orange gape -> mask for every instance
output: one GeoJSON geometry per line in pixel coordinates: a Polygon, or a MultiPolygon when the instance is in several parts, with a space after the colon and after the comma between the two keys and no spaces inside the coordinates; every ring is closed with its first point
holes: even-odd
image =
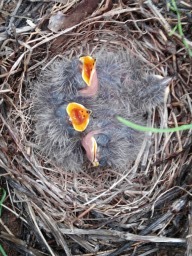
{"type": "Polygon", "coordinates": [[[74,102],[70,103],[69,103],[66,109],[67,112],[69,116],[71,122],[73,126],[76,131],[80,131],[81,132],[85,130],[89,123],[89,119],[90,117],[91,111],[87,109],[82,105],[74,102]]]}
{"type": "Polygon", "coordinates": [[[83,56],[85,57],[80,57],[80,59],[79,59],[82,63],[83,64],[82,71],[82,77],[85,82],[89,87],[90,85],[90,83],[92,71],[95,65],[95,61],[96,63],[95,59],[89,56],[83,56]]]}

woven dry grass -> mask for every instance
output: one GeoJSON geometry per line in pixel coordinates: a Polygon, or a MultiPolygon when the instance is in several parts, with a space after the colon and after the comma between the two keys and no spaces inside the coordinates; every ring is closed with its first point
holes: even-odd
{"type": "MultiPolygon", "coordinates": [[[[191,175],[192,145],[190,130],[176,133],[154,134],[148,133],[138,156],[131,169],[122,174],[113,170],[89,172],[68,173],[63,169],[46,163],[46,159],[39,154],[38,147],[34,142],[34,120],[31,114],[32,101],[30,84],[38,75],[41,68],[58,56],[63,54],[69,58],[85,51],[91,53],[106,45],[111,49],[116,49],[120,46],[126,47],[141,57],[151,68],[157,74],[174,78],[166,95],[164,106],[153,111],[149,125],[156,127],[172,127],[192,122],[192,107],[191,103],[192,93],[191,59],[183,41],[187,42],[188,48],[192,47],[190,25],[191,6],[190,1],[182,1],[178,7],[181,14],[184,38],[176,31],[169,35],[178,21],[176,13],[172,11],[162,1],[133,1],[129,0],[115,1],[99,1],[99,7],[78,24],[55,33],[48,30],[47,23],[50,16],[60,11],[67,13],[76,8],[79,1],[67,1],[63,4],[50,1],[16,1],[11,2],[3,0],[0,5],[2,17],[0,38],[1,50],[0,126],[1,136],[0,166],[2,180],[6,185],[12,207],[8,208],[23,224],[22,234],[19,238],[10,234],[11,228],[0,233],[0,239],[8,243],[23,255],[106,255],[110,256],[123,255],[192,255],[191,231],[192,227],[191,189],[192,179],[191,175]]],[[[7,208],[6,203],[2,207],[7,208]]]]}

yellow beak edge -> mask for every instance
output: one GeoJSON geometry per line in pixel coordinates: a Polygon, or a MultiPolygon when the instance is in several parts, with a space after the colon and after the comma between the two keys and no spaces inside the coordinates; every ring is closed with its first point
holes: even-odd
{"type": "Polygon", "coordinates": [[[70,120],[73,126],[73,127],[76,131],[83,132],[87,127],[89,123],[91,111],[86,108],[82,105],[78,103],[74,102],[68,104],[66,110],[70,120]]]}

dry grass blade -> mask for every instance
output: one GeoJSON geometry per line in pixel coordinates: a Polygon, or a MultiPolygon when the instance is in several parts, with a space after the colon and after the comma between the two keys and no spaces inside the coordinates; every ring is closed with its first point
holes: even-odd
{"type": "Polygon", "coordinates": [[[188,229],[189,235],[187,237],[187,256],[188,256],[192,255],[192,217],[191,206],[191,202],[189,202],[189,210],[190,208],[188,219],[189,217],[189,231],[188,229]]]}
{"type": "Polygon", "coordinates": [[[22,248],[22,249],[24,252],[29,254],[33,256],[42,256],[44,255],[37,250],[31,247],[28,247],[26,242],[21,240],[21,239],[16,238],[12,235],[9,234],[2,231],[0,235],[0,238],[10,242],[14,244],[16,246],[18,246],[18,248],[22,248]]]}
{"type": "Polygon", "coordinates": [[[122,232],[106,230],[87,230],[75,229],[71,230],[67,229],[61,229],[61,232],[64,234],[69,234],[86,235],[102,236],[102,239],[106,239],[108,236],[113,237],[117,239],[120,238],[124,240],[131,241],[151,242],[158,243],[184,243],[185,245],[186,241],[185,239],[170,238],[166,237],[162,237],[148,236],[136,235],[126,232],[122,232]]]}

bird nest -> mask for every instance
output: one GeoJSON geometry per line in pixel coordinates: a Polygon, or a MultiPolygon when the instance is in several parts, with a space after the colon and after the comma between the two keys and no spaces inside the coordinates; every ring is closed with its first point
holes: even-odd
{"type": "Polygon", "coordinates": [[[133,165],[122,174],[110,168],[104,171],[98,168],[77,172],[68,172],[63,168],[56,166],[39,153],[39,149],[34,139],[35,120],[32,114],[32,84],[40,72],[55,59],[64,56],[70,59],[85,52],[91,54],[106,46],[111,52],[121,47],[128,49],[137,55],[158,75],[173,77],[164,101],[164,106],[153,109],[147,125],[155,127],[173,127],[192,123],[191,88],[192,79],[191,72],[191,52],[192,42],[186,38],[192,36],[190,28],[191,1],[183,1],[177,5],[174,0],[168,5],[160,1],[102,1],[59,1],[55,3],[51,1],[5,1],[1,3],[1,60],[0,116],[1,122],[0,152],[1,184],[8,192],[8,197],[3,206],[3,212],[11,212],[22,227],[21,231],[17,236],[13,233],[10,223],[0,234],[1,241],[11,246],[15,256],[18,251],[23,255],[125,255],[183,255],[191,252],[191,235],[192,225],[190,200],[192,179],[191,172],[191,130],[165,133],[147,133],[137,158],[133,165]],[[64,24],[63,13],[67,14],[64,24]]]}

